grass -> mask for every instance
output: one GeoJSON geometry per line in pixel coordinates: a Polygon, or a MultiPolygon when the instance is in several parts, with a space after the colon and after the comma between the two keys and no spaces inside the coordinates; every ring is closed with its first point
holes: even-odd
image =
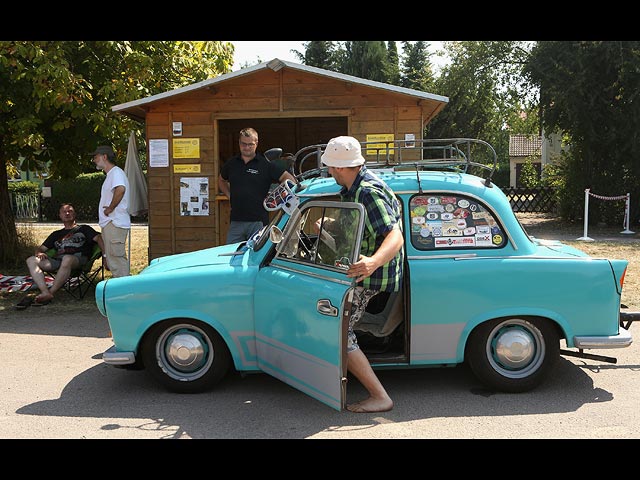
{"type": "MultiPolygon", "coordinates": [[[[628,235],[620,235],[621,227],[589,227],[588,236],[597,239],[593,242],[580,241],[576,239],[583,236],[583,225],[567,224],[554,217],[543,214],[518,214],[518,218],[529,233],[539,238],[558,239],[565,243],[576,247],[595,257],[626,259],[629,263],[621,301],[632,310],[640,310],[640,234],[628,235]]],[[[81,300],[76,300],[64,291],[59,291],[53,303],[40,309],[52,314],[58,313],[65,314],[77,310],[97,313],[93,292],[91,291],[81,300]]],[[[148,230],[146,226],[133,225],[131,232],[131,273],[135,275],[148,265],[148,230]]],[[[40,244],[54,228],[50,225],[21,224],[18,229],[23,241],[28,240],[34,246],[24,250],[24,258],[32,254],[36,245],[40,244]]],[[[0,292],[0,312],[5,311],[18,314],[13,308],[25,293],[19,292],[0,292]]],[[[0,272],[6,275],[28,275],[28,270],[23,260],[15,266],[0,272]]],[[[111,273],[105,271],[107,279],[111,273]]]]}

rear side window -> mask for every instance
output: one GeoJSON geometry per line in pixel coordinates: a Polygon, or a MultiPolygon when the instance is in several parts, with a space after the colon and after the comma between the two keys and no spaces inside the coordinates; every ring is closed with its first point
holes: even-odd
{"type": "Polygon", "coordinates": [[[419,250],[474,249],[497,248],[503,247],[506,242],[506,236],[502,228],[490,211],[476,200],[461,195],[431,193],[416,195],[411,198],[409,205],[411,228],[410,236],[412,245],[419,250]]]}

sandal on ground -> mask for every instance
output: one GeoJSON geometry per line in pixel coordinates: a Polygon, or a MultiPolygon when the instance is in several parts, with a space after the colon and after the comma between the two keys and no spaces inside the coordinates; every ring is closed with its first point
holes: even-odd
{"type": "Polygon", "coordinates": [[[32,306],[42,306],[50,304],[52,301],[52,299],[48,299],[48,300],[37,301],[35,300],[33,301],[32,306]]]}
{"type": "Polygon", "coordinates": [[[34,303],[35,299],[36,298],[32,295],[27,295],[21,299],[19,303],[15,305],[16,310],[21,310],[25,309],[34,303]]]}

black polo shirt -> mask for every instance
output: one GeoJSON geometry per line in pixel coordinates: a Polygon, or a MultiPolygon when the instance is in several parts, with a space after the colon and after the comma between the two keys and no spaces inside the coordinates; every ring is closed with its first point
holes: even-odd
{"type": "Polygon", "coordinates": [[[268,161],[262,154],[258,153],[252,160],[245,164],[240,155],[233,156],[222,165],[220,173],[221,177],[230,183],[230,202],[231,210],[230,221],[262,221],[264,225],[269,223],[269,216],[263,205],[263,201],[273,183],[279,183],[279,179],[285,170],[273,162],[268,161]]]}

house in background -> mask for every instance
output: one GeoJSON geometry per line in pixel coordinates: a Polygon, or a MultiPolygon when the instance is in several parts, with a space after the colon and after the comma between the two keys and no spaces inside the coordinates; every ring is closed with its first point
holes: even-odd
{"type": "Polygon", "coordinates": [[[556,155],[560,153],[562,149],[561,136],[558,134],[552,134],[548,136],[522,134],[510,135],[509,142],[510,187],[521,187],[520,178],[522,168],[529,157],[540,178],[545,165],[552,162],[556,155]]]}
{"type": "Polygon", "coordinates": [[[516,134],[518,135],[510,135],[509,140],[510,187],[522,187],[520,180],[522,168],[529,158],[536,171],[539,179],[542,171],[542,136],[536,135],[516,134]]]}

